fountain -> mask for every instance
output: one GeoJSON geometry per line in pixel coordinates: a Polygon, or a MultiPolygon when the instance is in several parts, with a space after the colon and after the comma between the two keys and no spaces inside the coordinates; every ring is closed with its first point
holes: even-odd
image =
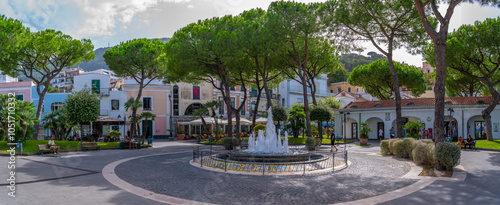
{"type": "Polygon", "coordinates": [[[303,150],[290,150],[288,146],[288,134],[286,131],[283,142],[281,141],[280,132],[276,133],[275,125],[273,123],[272,107],[268,108],[268,121],[266,125],[266,133],[264,134],[263,130],[259,130],[257,137],[252,133],[248,141],[248,149],[235,151],[229,155],[219,155],[216,157],[223,159],[227,159],[236,161],[249,162],[283,163],[284,162],[302,162],[312,160],[316,160],[324,158],[324,156],[317,154],[312,154],[303,150]]]}

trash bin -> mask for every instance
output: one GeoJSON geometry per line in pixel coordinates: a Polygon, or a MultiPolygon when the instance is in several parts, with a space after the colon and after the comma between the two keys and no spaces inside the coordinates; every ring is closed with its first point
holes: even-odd
{"type": "Polygon", "coordinates": [[[141,143],[139,142],[137,142],[137,149],[141,149],[141,143]]]}
{"type": "Polygon", "coordinates": [[[126,148],[125,147],[125,142],[120,142],[119,144],[119,148],[122,149],[126,148]]]}
{"type": "Polygon", "coordinates": [[[21,155],[22,155],[22,143],[20,142],[18,143],[17,144],[17,153],[21,155]]]}
{"type": "Polygon", "coordinates": [[[152,143],[152,138],[148,138],[147,137],[148,145],[152,145],[153,141],[152,143]]]}

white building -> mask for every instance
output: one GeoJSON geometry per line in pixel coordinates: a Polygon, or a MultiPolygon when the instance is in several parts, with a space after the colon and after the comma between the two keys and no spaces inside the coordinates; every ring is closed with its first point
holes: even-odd
{"type": "Polygon", "coordinates": [[[18,78],[12,77],[8,75],[3,74],[0,70],[0,83],[18,82],[18,78]]]}
{"type": "MultiPolygon", "coordinates": [[[[342,109],[335,111],[335,136],[343,136],[344,132],[347,139],[358,138],[359,122],[368,122],[372,130],[369,134],[369,139],[377,139],[378,130],[382,127],[385,139],[389,138],[389,131],[393,126],[396,130],[396,117],[394,100],[384,100],[380,101],[352,102],[342,109]],[[345,122],[343,120],[346,115],[349,116],[345,122]]],[[[450,133],[454,138],[460,136],[465,137],[469,134],[475,139],[485,139],[485,124],[480,112],[485,109],[492,100],[492,97],[453,97],[445,99],[445,129],[446,133],[450,133]],[[450,112],[450,107],[454,112],[450,112]]],[[[411,99],[402,99],[402,111],[403,123],[414,121],[419,121],[425,124],[425,129],[434,137],[434,98],[415,98],[411,99]]],[[[493,130],[493,139],[500,139],[500,108],[497,107],[491,114],[493,130]]]]}
{"type": "Polygon", "coordinates": [[[101,98],[100,103],[100,120],[96,123],[101,123],[100,131],[102,135],[106,135],[112,129],[118,130],[122,133],[124,129],[123,122],[125,113],[126,113],[124,104],[127,100],[127,93],[123,91],[114,90],[110,90],[110,76],[105,74],[88,73],[84,73],[76,76],[74,76],[74,91],[79,91],[86,87],[94,93],[98,94],[101,98]]]}
{"type": "MultiPolygon", "coordinates": [[[[290,107],[294,102],[303,103],[304,101],[303,88],[301,84],[295,80],[291,79],[288,79],[280,83],[277,89],[277,96],[284,107],[290,107]]],[[[316,78],[315,77],[316,91],[315,95],[317,100],[321,97],[325,97],[329,95],[328,90],[328,80],[326,74],[320,74],[322,75],[316,78]]],[[[308,87],[308,99],[310,103],[312,103],[311,98],[311,91],[308,87]]]]}

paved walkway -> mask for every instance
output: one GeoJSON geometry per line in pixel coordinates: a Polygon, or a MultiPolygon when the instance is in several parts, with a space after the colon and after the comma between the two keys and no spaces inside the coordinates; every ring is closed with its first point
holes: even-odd
{"type": "MultiPolygon", "coordinates": [[[[216,204],[327,204],[374,198],[357,202],[357,204],[373,204],[377,202],[388,204],[500,204],[500,153],[484,151],[462,151],[461,165],[468,171],[466,181],[428,181],[402,177],[408,174],[411,168],[407,161],[375,155],[379,150],[377,142],[372,142],[372,147],[361,147],[348,144],[350,167],[334,174],[317,174],[302,176],[245,176],[211,172],[191,166],[188,162],[192,155],[192,146],[200,146],[190,142],[155,141],[155,148],[136,150],[112,150],[65,153],[58,157],[43,157],[35,156],[16,158],[16,198],[7,197],[7,187],[0,194],[0,204],[142,204],[162,204],[148,196],[138,196],[119,188],[106,180],[101,172],[105,166],[120,160],[125,161],[116,165],[113,174],[125,183],[154,194],[155,197],[165,195],[171,197],[166,199],[184,199],[179,201],[170,201],[174,204],[201,202],[216,204]],[[407,189],[416,185],[420,185],[419,189],[407,189]],[[127,160],[134,157],[139,158],[127,160]]],[[[8,157],[0,157],[0,185],[4,183],[9,176],[7,171],[8,157]]],[[[321,148],[329,150],[329,145],[321,148]]]]}

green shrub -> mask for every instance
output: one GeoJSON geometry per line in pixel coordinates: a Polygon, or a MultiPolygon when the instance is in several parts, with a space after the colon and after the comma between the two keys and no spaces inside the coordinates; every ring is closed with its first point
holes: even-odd
{"type": "Polygon", "coordinates": [[[257,124],[259,125],[255,125],[253,129],[258,132],[258,130],[266,130],[267,129],[266,125],[262,124],[257,124]]]}
{"type": "Polygon", "coordinates": [[[320,138],[314,138],[315,140],[315,145],[320,146],[321,146],[322,142],[322,139],[320,138]]]}
{"type": "Polygon", "coordinates": [[[232,138],[228,137],[224,137],[226,138],[222,138],[222,143],[225,149],[227,150],[231,150],[233,149],[232,142],[232,138]]]}
{"type": "Polygon", "coordinates": [[[392,139],[388,139],[389,143],[389,149],[390,153],[394,155],[394,152],[393,147],[394,143],[401,140],[400,138],[394,138],[392,139]]]}
{"type": "Polygon", "coordinates": [[[405,138],[405,139],[394,142],[393,147],[393,151],[395,156],[402,158],[410,158],[411,155],[414,147],[413,143],[414,145],[415,140],[411,138],[405,138]]]}
{"type": "Polygon", "coordinates": [[[453,143],[447,142],[441,142],[441,143],[436,144],[434,153],[435,165],[438,170],[452,170],[454,166],[458,165],[460,160],[461,154],[459,147],[453,143]]]}
{"type": "Polygon", "coordinates": [[[309,137],[305,139],[306,148],[309,150],[315,150],[315,145],[316,147],[315,140],[315,139],[311,137],[309,137]]]}
{"type": "Polygon", "coordinates": [[[380,144],[381,153],[385,154],[386,153],[390,153],[389,146],[389,140],[382,140],[380,144]]]}
{"type": "Polygon", "coordinates": [[[427,143],[422,140],[420,140],[415,143],[416,145],[412,152],[413,160],[417,165],[433,165],[434,163],[434,147],[435,147],[433,143],[427,143]]]}
{"type": "Polygon", "coordinates": [[[233,147],[240,146],[241,140],[237,138],[233,138],[232,141],[232,145],[233,147]]]}

